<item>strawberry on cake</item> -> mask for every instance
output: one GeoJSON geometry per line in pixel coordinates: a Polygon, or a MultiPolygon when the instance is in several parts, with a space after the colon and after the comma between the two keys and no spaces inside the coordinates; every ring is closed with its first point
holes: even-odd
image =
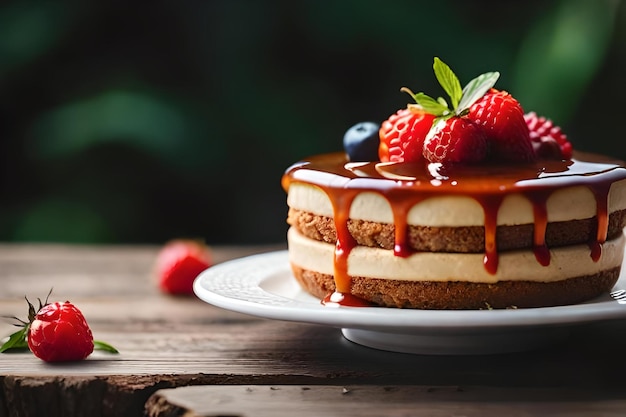
{"type": "Polygon", "coordinates": [[[478,76],[462,88],[458,79],[447,65],[435,57],[434,72],[449,99],[435,98],[403,88],[415,101],[380,124],[368,122],[355,125],[344,134],[344,152],[313,156],[290,166],[281,180],[287,194],[289,259],[296,280],[307,291],[327,303],[425,309],[472,309],[540,307],[579,303],[609,291],[618,279],[624,253],[623,229],[626,224],[626,169],[623,163],[604,156],[575,152],[564,133],[547,118],[525,112],[512,94],[493,88],[500,74],[492,72],[478,76]]]}

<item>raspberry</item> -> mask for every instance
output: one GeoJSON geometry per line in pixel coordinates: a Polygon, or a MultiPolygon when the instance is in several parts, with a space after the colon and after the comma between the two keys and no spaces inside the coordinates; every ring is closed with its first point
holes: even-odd
{"type": "Polygon", "coordinates": [[[524,115],[524,119],[527,125],[531,142],[538,156],[545,159],[571,159],[573,150],[572,146],[567,137],[558,126],[554,125],[552,121],[542,116],[538,116],[535,112],[530,112],[524,115]]]}

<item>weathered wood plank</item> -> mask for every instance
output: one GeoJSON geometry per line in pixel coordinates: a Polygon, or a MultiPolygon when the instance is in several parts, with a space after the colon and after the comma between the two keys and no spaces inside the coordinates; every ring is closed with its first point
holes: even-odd
{"type": "Polygon", "coordinates": [[[342,417],[397,416],[417,415],[432,416],[499,417],[503,416],[518,417],[549,415],[566,415],[572,417],[602,416],[607,417],[621,417],[626,406],[626,400],[604,399],[586,391],[557,388],[552,389],[445,386],[416,386],[326,385],[318,386],[248,385],[244,386],[192,386],[180,388],[159,390],[149,398],[146,404],[146,415],[150,417],[217,417],[221,416],[270,417],[294,416],[305,417],[332,416],[342,417]]]}
{"type": "MultiPolygon", "coordinates": [[[[338,329],[262,319],[218,309],[192,297],[173,297],[160,293],[151,274],[158,247],[97,247],[45,245],[0,245],[0,315],[26,315],[24,294],[30,298],[43,297],[54,286],[54,299],[69,299],[81,308],[90,324],[96,338],[112,343],[120,350],[119,356],[96,352],[83,362],[68,364],[45,364],[28,353],[0,354],[0,417],[40,415],[43,409],[48,416],[103,416],[142,415],[146,400],[158,389],[200,385],[331,385],[340,386],[349,385],[442,387],[446,389],[480,387],[523,388],[520,392],[531,387],[551,392],[558,387],[573,393],[584,392],[602,395],[602,408],[614,404],[618,410],[626,394],[626,365],[623,359],[626,348],[626,321],[601,324],[573,329],[571,337],[561,344],[533,352],[505,355],[432,357],[383,352],[356,345],[344,339],[338,329]]],[[[216,262],[276,248],[214,248],[216,262]]],[[[7,335],[15,329],[7,322],[0,321],[0,335],[7,335]]],[[[487,401],[476,409],[489,408],[487,401]]]]}
{"type": "Polygon", "coordinates": [[[26,353],[0,355],[0,374],[18,376],[92,375],[96,376],[178,374],[230,375],[245,384],[248,376],[282,377],[292,382],[308,378],[343,378],[348,381],[364,377],[375,383],[418,383],[428,385],[456,384],[493,385],[502,386],[533,383],[542,386],[580,386],[596,389],[608,385],[626,388],[626,365],[622,359],[626,345],[626,323],[614,323],[577,329],[563,343],[537,351],[505,355],[477,356],[424,356],[384,352],[359,346],[343,339],[338,329],[321,326],[256,319],[241,315],[217,322],[200,322],[191,324],[131,323],[115,329],[99,326],[95,332],[101,338],[110,342],[120,349],[119,355],[96,352],[86,360],[78,363],[49,365],[26,353]]]}
{"type": "MultiPolygon", "coordinates": [[[[567,344],[540,351],[511,355],[456,357],[430,357],[382,352],[358,346],[344,340],[336,329],[317,326],[256,320],[231,322],[228,332],[220,325],[204,325],[184,327],[162,333],[149,331],[137,333],[103,333],[120,346],[122,353],[114,358],[101,352],[78,364],[47,365],[26,354],[15,355],[11,362],[3,361],[3,371],[11,375],[3,380],[10,407],[45,406],[50,395],[56,397],[58,414],[47,415],[81,415],[68,413],[69,404],[74,404],[74,395],[84,395],[110,408],[100,410],[101,415],[119,415],[120,410],[140,412],[146,399],[158,389],[195,385],[342,385],[369,384],[381,386],[402,384],[441,387],[498,387],[523,390],[532,387],[549,391],[559,388],[602,396],[604,407],[626,398],[625,366],[622,361],[625,344],[613,344],[606,333],[594,328],[573,336],[574,349],[567,344]]],[[[606,327],[611,333],[616,327],[606,327]]]]}
{"type": "MultiPolygon", "coordinates": [[[[120,415],[141,415],[145,400],[155,389],[198,383],[211,383],[228,368],[228,361],[219,357],[219,344],[206,333],[208,324],[219,330],[214,334],[225,334],[231,323],[249,322],[255,319],[213,308],[192,296],[176,297],[163,294],[158,290],[152,271],[159,247],[44,245],[1,245],[0,250],[0,316],[19,316],[25,319],[26,311],[25,295],[35,302],[37,297],[44,298],[50,289],[54,288],[52,299],[71,300],[83,311],[97,339],[110,342],[121,351],[120,356],[95,352],[85,361],[72,364],[46,364],[27,353],[0,354],[0,415],[39,416],[44,409],[47,416],[120,415]],[[202,379],[202,369],[212,369],[210,378],[202,379]],[[205,363],[202,356],[205,351],[214,352],[205,363]]],[[[213,248],[214,263],[256,253],[284,248],[279,246],[213,248]]],[[[16,330],[8,320],[0,320],[0,338],[16,330]]]]}
{"type": "MultiPolygon", "coordinates": [[[[124,325],[133,322],[138,324],[156,322],[174,324],[197,321],[208,322],[213,317],[229,316],[222,310],[214,309],[192,296],[170,296],[159,292],[153,272],[154,264],[159,247],[152,246],[141,247],[109,246],[20,245],[0,245],[0,316],[16,316],[24,318],[27,313],[25,296],[35,303],[37,298],[45,298],[48,292],[53,288],[52,300],[70,300],[82,310],[92,327],[97,327],[101,323],[111,326],[124,325]]],[[[281,246],[235,247],[214,248],[213,256],[216,263],[251,254],[282,248],[281,246]]],[[[8,320],[0,320],[0,335],[8,334],[14,329],[8,320]]]]}

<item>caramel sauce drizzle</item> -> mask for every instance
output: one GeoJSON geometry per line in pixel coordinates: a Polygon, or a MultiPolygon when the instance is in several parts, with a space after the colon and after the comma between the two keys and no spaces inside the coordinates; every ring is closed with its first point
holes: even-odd
{"type": "Polygon", "coordinates": [[[535,257],[542,266],[548,266],[550,262],[550,253],[545,238],[548,224],[547,211],[547,201],[551,193],[551,190],[535,190],[535,192],[525,194],[525,197],[531,202],[533,207],[534,221],[533,248],[535,257]]]}
{"type": "Polygon", "coordinates": [[[350,233],[348,228],[349,212],[352,202],[357,195],[354,191],[349,193],[334,193],[335,198],[331,199],[333,206],[334,215],[337,238],[334,254],[334,273],[336,292],[344,294],[350,293],[351,278],[347,275],[348,267],[348,259],[351,251],[356,246],[356,242],[350,233]]]}
{"type": "Polygon", "coordinates": [[[282,179],[282,186],[287,192],[291,183],[300,182],[315,185],[325,192],[332,204],[337,238],[334,256],[334,275],[336,292],[327,296],[323,302],[330,304],[355,306],[368,304],[350,294],[352,279],[348,274],[348,261],[350,253],[357,244],[348,227],[351,206],[358,193],[365,191],[378,193],[386,199],[392,209],[395,231],[394,256],[409,257],[415,252],[410,245],[408,214],[413,206],[431,197],[446,195],[470,196],[481,206],[484,213],[485,244],[484,265],[488,273],[495,274],[498,268],[497,230],[497,219],[501,204],[507,195],[520,193],[532,204],[534,217],[533,252],[538,263],[544,266],[550,265],[550,252],[546,242],[546,232],[548,223],[547,202],[553,192],[565,186],[584,186],[589,188],[595,197],[597,229],[596,236],[589,241],[590,257],[596,262],[601,258],[602,244],[607,240],[608,224],[608,195],[612,183],[626,178],[626,169],[621,161],[611,161],[599,155],[577,153],[571,161],[541,161],[535,164],[444,167],[433,164],[413,164],[349,163],[345,154],[339,153],[319,155],[298,163],[288,169],[282,179]]]}
{"type": "Polygon", "coordinates": [[[610,183],[600,183],[591,188],[596,198],[597,215],[597,233],[595,241],[590,241],[589,243],[591,250],[591,256],[593,260],[597,262],[601,256],[602,244],[607,240],[608,224],[608,219],[609,215],[608,210],[608,198],[610,186],[610,183]]]}

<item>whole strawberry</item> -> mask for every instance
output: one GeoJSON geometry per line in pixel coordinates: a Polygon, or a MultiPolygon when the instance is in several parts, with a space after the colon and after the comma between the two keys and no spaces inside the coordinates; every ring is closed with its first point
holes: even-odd
{"type": "Polygon", "coordinates": [[[399,110],[382,123],[379,133],[380,141],[378,154],[381,162],[414,162],[422,159],[423,146],[425,138],[433,123],[435,116],[426,112],[415,105],[409,105],[407,108],[399,110]]]}
{"type": "Polygon", "coordinates": [[[474,163],[479,162],[485,159],[487,152],[487,142],[484,134],[481,128],[468,119],[463,117],[454,116],[450,118],[439,120],[433,127],[428,134],[425,140],[423,154],[426,159],[431,162],[468,163],[474,163]]]}
{"type": "Polygon", "coordinates": [[[211,266],[212,263],[210,251],[206,245],[200,242],[194,240],[176,239],[165,244],[157,256],[156,263],[156,273],[160,289],[164,292],[171,294],[193,294],[193,283],[196,277],[202,272],[211,266]]]}
{"type": "Polygon", "coordinates": [[[102,350],[111,353],[118,353],[117,349],[107,343],[94,340],[92,333],[81,311],[69,301],[48,303],[51,290],[44,304],[39,298],[39,306],[37,310],[26,297],[28,305],[28,317],[26,321],[13,316],[12,318],[18,321],[15,325],[21,329],[10,335],[7,341],[0,346],[0,353],[20,349],[30,349],[35,356],[47,362],[76,361],[84,359],[92,353],[94,349],[102,350]]]}
{"type": "Polygon", "coordinates": [[[507,92],[492,88],[483,96],[470,106],[467,117],[474,122],[482,126],[488,139],[493,157],[506,161],[530,162],[536,159],[529,133],[528,127],[524,118],[524,112],[518,101],[507,92]]]}
{"type": "Polygon", "coordinates": [[[35,315],[30,324],[27,335],[28,346],[35,356],[47,362],[76,361],[84,359],[94,351],[93,335],[81,311],[68,301],[63,302],[56,302],[44,305],[35,315]]]}

